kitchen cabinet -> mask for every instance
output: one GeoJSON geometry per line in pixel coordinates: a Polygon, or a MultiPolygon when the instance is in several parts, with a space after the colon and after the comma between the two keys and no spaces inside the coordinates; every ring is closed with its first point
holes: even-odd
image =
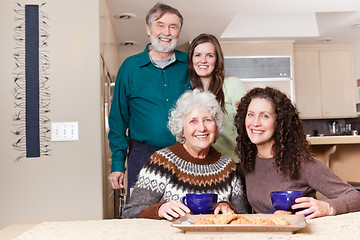
{"type": "Polygon", "coordinates": [[[356,116],[355,91],[355,83],[353,71],[353,67],[352,50],[351,46],[345,45],[294,45],[294,66],[296,105],[300,113],[300,117],[304,119],[325,118],[343,118],[356,116]]]}
{"type": "Polygon", "coordinates": [[[294,86],[292,77],[293,61],[293,54],[294,50],[293,41],[283,40],[285,41],[222,41],[220,42],[225,59],[225,76],[237,76],[247,89],[251,89],[255,87],[264,87],[268,86],[276,88],[284,92],[294,101],[294,86]]]}

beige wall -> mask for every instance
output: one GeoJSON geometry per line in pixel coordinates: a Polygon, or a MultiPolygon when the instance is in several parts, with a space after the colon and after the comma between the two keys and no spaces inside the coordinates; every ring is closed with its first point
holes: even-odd
{"type": "MultiPolygon", "coordinates": [[[[357,41],[354,45],[354,72],[355,80],[356,82],[358,78],[359,80],[360,78],[360,41],[357,41]]],[[[356,99],[356,103],[360,103],[360,88],[358,87],[355,88],[356,94],[355,92],[356,99]]],[[[357,86],[357,81],[355,84],[355,86],[357,86]]],[[[360,114],[359,112],[358,114],[360,114]]]]}
{"type": "Polygon", "coordinates": [[[360,40],[355,43],[354,44],[354,75],[356,79],[359,79],[360,77],[360,40]]]}
{"type": "Polygon", "coordinates": [[[14,111],[14,99],[12,92],[14,86],[12,74],[14,70],[14,61],[13,57],[15,17],[14,9],[16,5],[14,1],[0,1],[1,60],[0,64],[1,68],[0,75],[1,82],[0,95],[1,116],[0,125],[0,228],[10,224],[29,223],[36,223],[44,221],[52,221],[90,219],[101,219],[103,215],[102,204],[102,158],[101,94],[99,46],[99,0],[93,0],[29,1],[20,0],[19,3],[34,4],[47,3],[42,9],[49,15],[49,31],[50,79],[49,84],[51,93],[50,118],[52,122],[63,122],[70,121],[79,122],[79,141],[71,142],[51,142],[52,155],[48,157],[22,159],[18,162],[13,162],[20,153],[13,149],[12,144],[16,139],[11,132],[14,128],[12,118],[14,111]]]}

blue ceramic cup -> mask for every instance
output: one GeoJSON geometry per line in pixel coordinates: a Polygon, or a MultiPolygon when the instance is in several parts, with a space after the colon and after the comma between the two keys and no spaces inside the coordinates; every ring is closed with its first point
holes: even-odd
{"type": "Polygon", "coordinates": [[[303,192],[301,191],[275,191],[270,193],[273,207],[277,210],[281,210],[295,212],[295,210],[292,210],[291,207],[294,203],[295,205],[295,199],[303,196],[303,192]]]}
{"type": "Polygon", "coordinates": [[[182,199],[182,203],[188,207],[194,215],[195,214],[209,214],[213,213],[214,207],[217,202],[217,194],[215,193],[190,193],[185,195],[182,199]]]}

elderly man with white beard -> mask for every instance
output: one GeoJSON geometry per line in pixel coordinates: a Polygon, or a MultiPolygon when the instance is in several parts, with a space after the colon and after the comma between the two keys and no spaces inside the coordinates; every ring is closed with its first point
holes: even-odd
{"type": "Polygon", "coordinates": [[[167,128],[167,124],[169,111],[182,93],[190,88],[189,75],[187,65],[187,53],[175,50],[183,23],[183,18],[177,9],[165,4],[158,3],[150,9],[146,17],[146,27],[150,42],[143,52],[129,57],[123,62],[118,72],[114,92],[109,119],[110,132],[108,136],[112,153],[112,161],[111,172],[108,178],[113,189],[124,189],[125,160],[127,156],[129,145],[131,145],[127,168],[128,174],[128,194],[136,182],[139,171],[155,151],[174,144],[176,140],[167,128]]]}

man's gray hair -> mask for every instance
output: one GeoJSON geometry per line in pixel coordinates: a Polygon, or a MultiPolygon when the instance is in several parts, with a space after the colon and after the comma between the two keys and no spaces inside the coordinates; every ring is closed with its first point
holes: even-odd
{"type": "Polygon", "coordinates": [[[146,24],[150,27],[154,19],[155,14],[158,13],[160,13],[159,14],[155,20],[159,19],[166,13],[171,13],[176,15],[179,17],[180,25],[180,29],[182,28],[183,24],[183,18],[179,11],[176,9],[168,5],[161,3],[157,3],[150,9],[146,16],[145,21],[146,19],[146,24]]]}
{"type": "Polygon", "coordinates": [[[213,117],[216,124],[216,140],[223,129],[224,119],[224,114],[221,109],[220,105],[216,99],[215,95],[208,91],[202,91],[198,89],[186,92],[180,96],[176,103],[176,106],[171,110],[169,118],[168,127],[171,133],[175,136],[177,141],[182,143],[186,140],[183,136],[183,129],[184,125],[183,120],[184,116],[192,111],[193,106],[196,105],[201,106],[205,108],[210,112],[213,117]]]}

